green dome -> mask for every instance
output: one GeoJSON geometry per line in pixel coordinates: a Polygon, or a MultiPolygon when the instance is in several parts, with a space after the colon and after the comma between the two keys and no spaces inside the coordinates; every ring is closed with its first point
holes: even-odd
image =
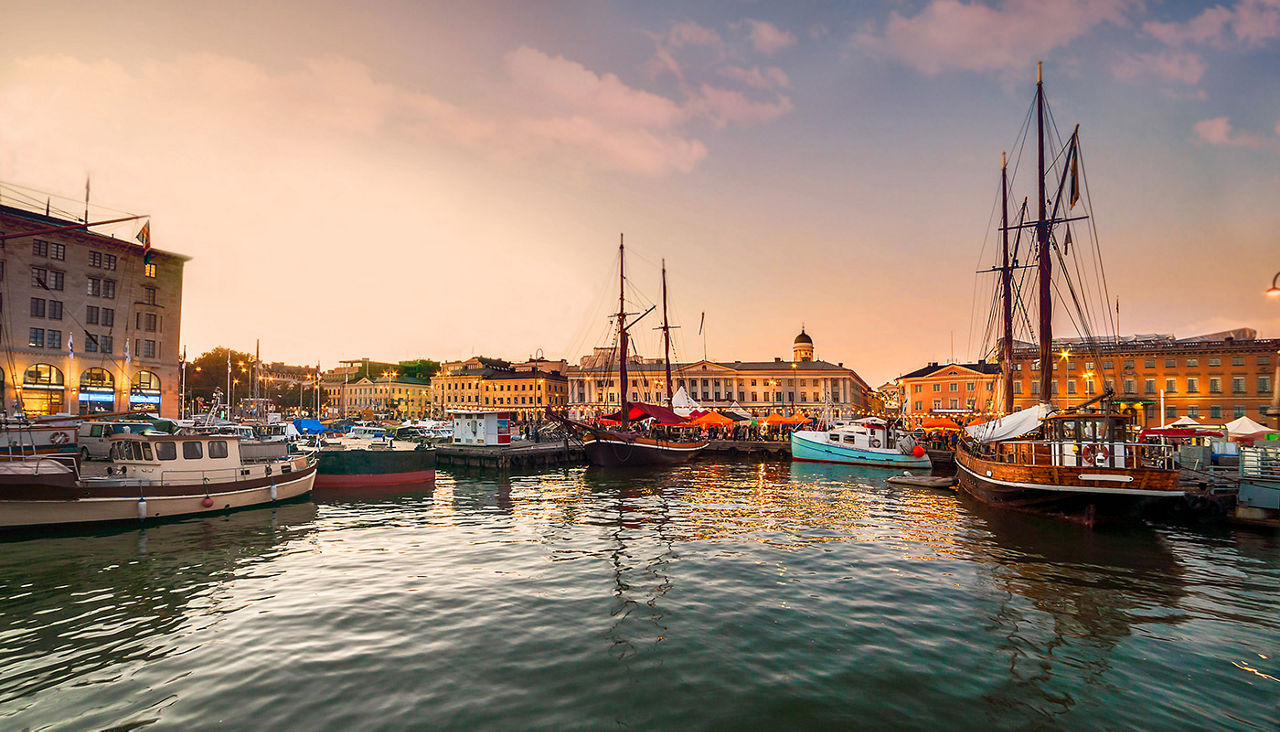
{"type": "Polygon", "coordinates": [[[798,345],[802,344],[811,345],[813,344],[811,337],[807,335],[803,328],[801,332],[795,339],[794,344],[798,345]]]}

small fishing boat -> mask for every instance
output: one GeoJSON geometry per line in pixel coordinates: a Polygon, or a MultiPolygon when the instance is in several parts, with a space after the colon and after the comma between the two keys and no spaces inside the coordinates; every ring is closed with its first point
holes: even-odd
{"type": "Polygon", "coordinates": [[[919,445],[912,435],[879,418],[869,416],[826,431],[797,430],[791,434],[791,447],[793,460],[882,466],[896,468],[930,468],[931,462],[923,446],[919,445]]]}
{"type": "Polygon", "coordinates": [[[286,455],[282,457],[252,458],[242,455],[240,441],[236,436],[148,434],[122,434],[112,436],[111,463],[103,477],[83,477],[74,457],[63,459],[40,457],[0,464],[0,528],[55,526],[127,521],[137,522],[259,506],[304,496],[311,491],[316,473],[316,460],[309,455],[286,455]]]}

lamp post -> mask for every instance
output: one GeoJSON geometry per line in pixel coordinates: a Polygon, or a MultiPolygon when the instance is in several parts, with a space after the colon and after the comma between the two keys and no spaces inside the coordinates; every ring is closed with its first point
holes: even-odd
{"type": "Polygon", "coordinates": [[[1273,281],[1271,287],[1265,291],[1265,294],[1271,297],[1280,297],[1280,272],[1276,272],[1278,273],[1273,277],[1273,281]]]}

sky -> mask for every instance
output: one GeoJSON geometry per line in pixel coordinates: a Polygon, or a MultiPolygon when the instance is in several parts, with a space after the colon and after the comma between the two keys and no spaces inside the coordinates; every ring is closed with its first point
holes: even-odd
{"type": "MultiPolygon", "coordinates": [[[[1110,297],[1121,299],[1120,331],[1188,335],[1246,326],[1280,337],[1280,304],[1262,295],[1280,264],[1280,0],[1226,0],[1221,4],[1120,0],[864,2],[860,3],[662,2],[40,2],[0,2],[0,180],[76,199],[90,178],[94,206],[150,215],[154,245],[191,256],[185,274],[181,340],[193,354],[221,344],[248,351],[259,338],[264,359],[329,365],[346,358],[564,357],[571,361],[608,341],[607,313],[616,305],[617,242],[626,234],[629,279],[640,304],[658,299],[661,261],[667,264],[678,359],[785,359],[802,324],[814,338],[818,358],[849,365],[874,385],[934,360],[982,356],[989,276],[974,274],[990,255],[1001,152],[1012,148],[1034,93],[1035,62],[1043,59],[1046,93],[1060,131],[1079,123],[1089,195],[1110,297]]],[[[642,355],[659,355],[655,332],[636,326],[642,355]]]]}

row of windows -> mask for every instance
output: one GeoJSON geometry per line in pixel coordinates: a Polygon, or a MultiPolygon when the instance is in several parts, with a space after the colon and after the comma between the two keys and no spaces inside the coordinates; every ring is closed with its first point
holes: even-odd
{"type": "MultiPolygon", "coordinates": [[[[30,328],[28,346],[34,348],[62,349],[63,345],[63,332],[58,329],[30,328]]],[[[113,353],[113,337],[109,335],[96,335],[86,331],[84,340],[81,347],[84,352],[109,354],[113,353]]]]}
{"type": "MultiPolygon", "coordinates": [[[[65,291],[65,272],[44,267],[32,267],[31,286],[50,291],[65,291]]],[[[107,299],[116,299],[117,281],[113,279],[90,276],[87,279],[86,293],[91,296],[107,299]]],[[[143,303],[150,305],[156,305],[158,296],[157,288],[146,285],[143,289],[143,303]]]]}
{"type": "MultiPolygon", "coordinates": [[[[1260,395],[1270,394],[1272,388],[1272,375],[1256,375],[1256,393],[1260,395]]],[[[1231,381],[1231,392],[1235,394],[1247,394],[1247,376],[1232,376],[1231,381]]],[[[1185,383],[1187,395],[1201,393],[1199,377],[1186,377],[1185,383]]],[[[1219,377],[1209,377],[1208,382],[1208,393],[1212,394],[1223,393],[1223,380],[1219,377]]],[[[1156,379],[1144,379],[1143,392],[1147,395],[1155,395],[1159,393],[1156,379]]],[[[1123,394],[1133,395],[1138,393],[1136,379],[1124,379],[1123,384],[1123,394]]],[[[1169,394],[1179,394],[1177,379],[1169,378],[1164,381],[1164,393],[1169,394]]],[[[1038,381],[1032,381],[1029,389],[1032,394],[1040,394],[1040,385],[1038,381]]],[[[1067,393],[1076,393],[1076,381],[1067,380],[1067,393]]],[[[1085,381],[1086,393],[1093,394],[1095,389],[1093,381],[1085,381]]],[[[1015,394],[1023,393],[1022,382],[1014,381],[1013,388],[1015,394]]],[[[1052,381],[1051,393],[1058,393],[1058,382],[1052,381]]],[[[1106,380],[1106,387],[1114,389],[1114,381],[1106,380]]]]}
{"type": "MultiPolygon", "coordinates": [[[[32,255],[65,262],[66,256],[65,244],[36,239],[33,243],[32,255]]],[[[116,270],[118,261],[117,255],[94,250],[90,250],[87,264],[91,267],[112,271],[116,270]]],[[[155,265],[149,263],[144,265],[144,275],[150,277],[155,277],[155,265]]]]}
{"type": "MultiPolygon", "coordinates": [[[[1212,419],[1222,419],[1224,407],[1220,405],[1209,405],[1208,410],[1208,417],[1212,419]]],[[[1197,405],[1191,405],[1186,408],[1186,416],[1193,418],[1198,418],[1202,416],[1201,406],[1197,405]]],[[[1232,405],[1232,415],[1236,418],[1246,416],[1247,410],[1247,405],[1232,405]]],[[[1180,416],[1176,405],[1166,405],[1165,410],[1166,418],[1176,418],[1180,416]]],[[[1261,415],[1267,415],[1267,405],[1259,405],[1256,412],[1261,415]]],[[[1147,417],[1153,416],[1154,408],[1149,408],[1147,417]]]]}
{"type": "MultiPolygon", "coordinates": [[[[61,387],[65,385],[65,377],[60,369],[50,364],[40,363],[28,367],[24,374],[23,386],[44,386],[61,387]]],[[[136,374],[132,386],[139,391],[158,393],[160,389],[160,379],[153,371],[141,370],[136,374]]],[[[81,386],[112,385],[113,379],[104,369],[94,368],[86,371],[81,378],[81,386]]]]}
{"type": "Polygon", "coordinates": [[[38,240],[33,240],[33,255],[56,260],[65,260],[65,246],[60,243],[36,239],[38,240]]]}
{"type": "MultiPolygon", "coordinates": [[[[965,391],[974,391],[978,389],[977,382],[970,381],[965,383],[965,391]]],[[[960,390],[958,382],[949,382],[948,387],[948,391],[955,392],[960,390]]],[[[942,391],[943,384],[939,382],[932,383],[932,391],[937,392],[942,391]]],[[[985,382],[985,387],[987,391],[994,391],[994,381],[985,382]]],[[[913,393],[918,393],[922,392],[923,384],[914,384],[913,393]]]]}
{"type": "MultiPolygon", "coordinates": [[[[1158,361],[1163,361],[1164,368],[1177,368],[1179,364],[1177,357],[1168,357],[1161,359],[1152,357],[1143,359],[1144,368],[1155,368],[1158,361]]],[[[1271,362],[1270,354],[1256,355],[1255,361],[1257,366],[1269,366],[1271,362]]],[[[1185,367],[1194,368],[1200,367],[1200,357],[1185,357],[1185,367]]],[[[1230,361],[1232,366],[1244,366],[1246,362],[1246,356],[1242,355],[1231,356],[1230,361]]],[[[1210,357],[1205,360],[1208,367],[1217,367],[1222,366],[1222,357],[1210,357]]],[[[1136,359],[1125,359],[1121,361],[1123,370],[1131,370],[1135,368],[1136,359]]],[[[1106,370],[1114,369],[1114,360],[1108,359],[1102,361],[1102,368],[1106,370]]],[[[1039,359],[1031,362],[1030,370],[1036,371],[1040,370],[1039,359]]],[[[1073,370],[1077,367],[1073,361],[1066,361],[1066,370],[1073,370]]],[[[1094,362],[1088,361],[1084,363],[1084,370],[1093,370],[1094,362]]],[[[1015,371],[1022,371],[1022,364],[1018,362],[1015,366],[1015,371]]],[[[1060,362],[1055,362],[1053,368],[1058,371],[1060,362]]]]}
{"type": "Polygon", "coordinates": [[[34,318],[47,318],[53,320],[61,320],[63,317],[63,304],[61,301],[41,298],[31,298],[30,305],[30,316],[34,318]]]}
{"type": "MultiPolygon", "coordinates": [[[[956,410],[960,409],[960,398],[950,398],[948,409],[956,410]]],[[[975,409],[976,404],[976,400],[972,398],[968,398],[965,403],[965,408],[971,410],[975,409]]],[[[939,410],[943,408],[942,399],[932,399],[932,409],[939,410]]],[[[923,411],[923,403],[920,401],[914,401],[914,411],[919,412],[923,411]]]]}

